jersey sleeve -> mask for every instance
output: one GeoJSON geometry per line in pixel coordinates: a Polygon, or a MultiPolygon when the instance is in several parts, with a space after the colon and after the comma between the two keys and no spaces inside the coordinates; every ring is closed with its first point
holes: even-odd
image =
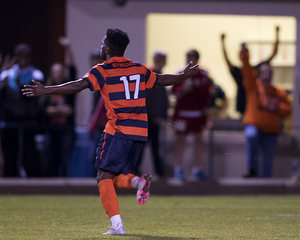
{"type": "Polygon", "coordinates": [[[96,65],[95,67],[91,68],[89,72],[85,74],[82,78],[83,79],[87,81],[91,90],[91,91],[95,91],[99,90],[103,87],[105,83],[105,78],[102,76],[104,75],[101,70],[102,70],[100,66],[96,65]]]}
{"type": "Polygon", "coordinates": [[[151,70],[147,68],[143,65],[144,69],[145,67],[146,72],[145,77],[146,87],[147,89],[151,89],[154,88],[157,82],[158,75],[151,70]]]}

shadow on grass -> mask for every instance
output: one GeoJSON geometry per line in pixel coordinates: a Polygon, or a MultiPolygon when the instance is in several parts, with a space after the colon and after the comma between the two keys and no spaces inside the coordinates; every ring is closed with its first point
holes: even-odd
{"type": "MultiPolygon", "coordinates": [[[[138,234],[127,234],[125,235],[105,235],[101,238],[106,239],[141,239],[146,240],[153,239],[176,240],[187,240],[185,239],[194,240],[200,240],[205,238],[193,238],[187,237],[185,238],[181,237],[177,237],[159,236],[154,236],[138,234]]],[[[82,240],[87,239],[100,239],[98,238],[79,238],[82,240]]]]}
{"type": "Polygon", "coordinates": [[[172,239],[177,240],[192,239],[190,240],[197,239],[202,239],[200,238],[188,238],[176,237],[160,236],[153,236],[138,234],[126,234],[126,236],[132,239],[159,239],[163,239],[172,240],[172,239]]]}

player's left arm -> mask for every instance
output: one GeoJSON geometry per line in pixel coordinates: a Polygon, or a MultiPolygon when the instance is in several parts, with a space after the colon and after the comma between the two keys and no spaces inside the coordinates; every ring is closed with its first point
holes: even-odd
{"type": "Polygon", "coordinates": [[[192,63],[191,61],[180,74],[158,74],[157,85],[164,86],[174,85],[178,83],[182,82],[187,79],[194,75],[198,67],[198,64],[197,64],[193,66],[192,63]]]}

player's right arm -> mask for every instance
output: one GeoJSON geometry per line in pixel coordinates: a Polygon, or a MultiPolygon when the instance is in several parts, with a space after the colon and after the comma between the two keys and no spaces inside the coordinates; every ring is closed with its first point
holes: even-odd
{"type": "Polygon", "coordinates": [[[223,54],[225,59],[228,67],[231,73],[233,71],[234,67],[230,61],[228,57],[227,52],[225,46],[225,39],[226,35],[224,33],[221,35],[221,39],[223,54]]]}
{"type": "Polygon", "coordinates": [[[89,85],[87,81],[83,79],[78,79],[80,80],[71,81],[63,84],[50,86],[45,86],[41,83],[37,81],[33,80],[31,81],[36,85],[24,85],[24,87],[22,90],[24,96],[31,97],[42,96],[48,94],[57,94],[61,95],[66,94],[74,94],[79,92],[87,88],[89,88],[89,85]]]}

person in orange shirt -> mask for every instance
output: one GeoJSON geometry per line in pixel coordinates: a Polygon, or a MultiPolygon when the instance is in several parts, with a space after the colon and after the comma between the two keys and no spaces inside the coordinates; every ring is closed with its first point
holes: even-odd
{"type": "Polygon", "coordinates": [[[101,137],[96,152],[97,156],[95,166],[97,169],[97,179],[100,198],[104,209],[111,221],[113,227],[105,234],[126,234],[119,212],[119,204],[115,188],[130,189],[137,188],[137,202],[142,205],[148,200],[150,193],[150,189],[151,175],[147,173],[139,177],[131,174],[139,157],[147,139],[148,129],[145,89],[153,88],[156,84],[162,86],[173,85],[183,81],[194,75],[198,65],[193,65],[191,61],[180,74],[158,74],[139,63],[133,62],[124,57],[124,53],[130,41],[128,35],[124,32],[118,29],[108,29],[102,41],[101,50],[101,55],[105,62],[95,66],[79,80],[72,81],[58,85],[50,86],[45,86],[33,80],[34,85],[25,85],[22,91],[25,96],[30,97],[41,96],[47,94],[73,94],[87,88],[100,91],[104,101],[108,119],[104,132],[101,137]]]}
{"type": "MultiPolygon", "coordinates": [[[[236,111],[241,113],[242,117],[243,115],[245,110],[246,102],[245,90],[243,86],[243,81],[242,70],[241,68],[234,65],[232,61],[229,59],[225,45],[226,34],[223,33],[221,36],[221,40],[223,53],[227,66],[233,78],[237,85],[236,104],[236,111]]],[[[276,25],[275,31],[276,31],[273,51],[269,57],[253,67],[257,69],[262,65],[267,63],[268,65],[274,59],[278,52],[279,38],[280,27],[276,25]]]]}
{"type": "Polygon", "coordinates": [[[282,120],[290,115],[292,107],[285,90],[272,86],[272,70],[270,64],[262,64],[258,70],[256,70],[249,65],[249,52],[245,45],[242,45],[242,49],[240,55],[243,65],[242,69],[243,79],[243,83],[246,94],[246,107],[244,115],[243,122],[246,126],[244,131],[247,142],[247,168],[248,170],[244,177],[255,177],[259,176],[258,171],[258,160],[259,150],[262,150],[263,162],[263,166],[262,177],[272,177],[272,164],[277,144],[277,138],[281,131],[281,126],[282,120]]]}

